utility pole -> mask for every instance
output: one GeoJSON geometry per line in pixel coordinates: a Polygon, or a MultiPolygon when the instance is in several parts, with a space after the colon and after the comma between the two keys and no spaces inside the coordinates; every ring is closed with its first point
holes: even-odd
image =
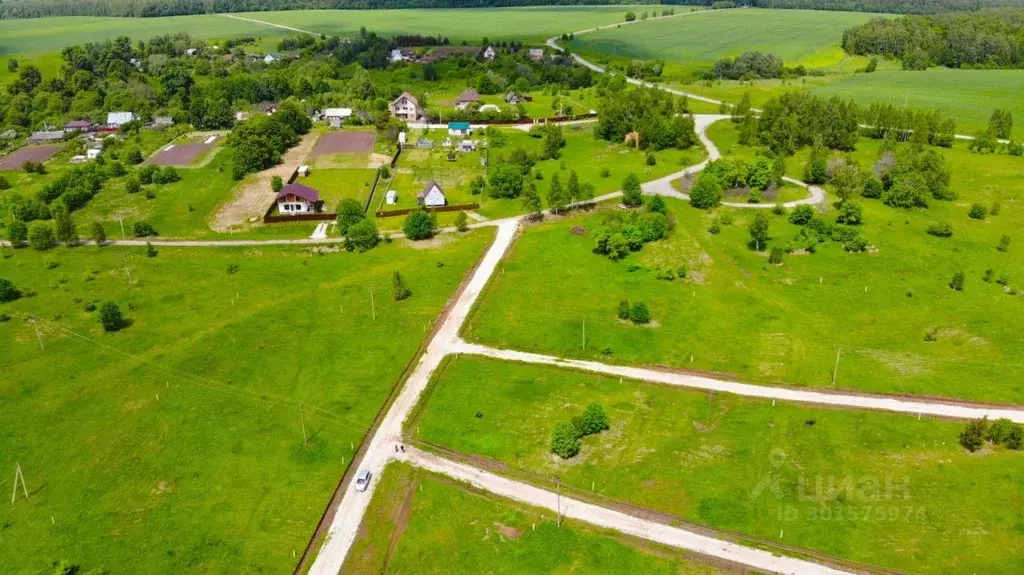
{"type": "Polygon", "coordinates": [[[375,306],[372,287],[370,290],[371,308],[372,313],[373,321],[375,321],[375,306]]]}
{"type": "Polygon", "coordinates": [[[841,348],[839,348],[837,352],[836,364],[833,372],[832,381],[832,387],[835,387],[836,379],[837,374],[840,360],[841,352],[841,348]]]}
{"type": "Polygon", "coordinates": [[[38,329],[37,318],[33,316],[30,320],[34,326],[37,337],[41,350],[41,351],[45,351],[45,349],[39,328],[38,329]]]}
{"type": "Polygon", "coordinates": [[[20,481],[26,500],[29,496],[27,489],[20,464],[19,462],[16,466],[16,470],[14,482],[14,488],[12,492],[12,504],[15,502],[16,498],[18,483],[20,481]]]}
{"type": "Polygon", "coordinates": [[[123,222],[123,215],[119,212],[118,217],[123,240],[126,237],[123,222]]]}
{"type": "Polygon", "coordinates": [[[299,404],[300,421],[302,428],[303,436],[304,440],[303,442],[305,445],[308,441],[306,430],[304,423],[304,416],[301,401],[299,404]]]}
{"type": "Polygon", "coordinates": [[[582,347],[584,351],[586,348],[586,335],[585,322],[585,318],[583,319],[582,328],[582,347]]]}
{"type": "Polygon", "coordinates": [[[556,477],[557,488],[556,511],[556,525],[560,527],[561,521],[561,516],[560,493],[560,478],[556,477]]]}
{"type": "Polygon", "coordinates": [[[131,285],[132,282],[130,273],[130,269],[128,265],[127,259],[127,255],[123,253],[123,258],[125,265],[125,269],[127,277],[128,284],[131,285]]]}

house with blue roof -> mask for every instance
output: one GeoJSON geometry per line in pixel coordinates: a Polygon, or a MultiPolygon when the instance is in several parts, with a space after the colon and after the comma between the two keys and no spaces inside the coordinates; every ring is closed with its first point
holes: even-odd
{"type": "Polygon", "coordinates": [[[454,136],[469,136],[472,132],[472,128],[470,122],[460,121],[455,122],[449,122],[448,127],[448,134],[454,136]]]}

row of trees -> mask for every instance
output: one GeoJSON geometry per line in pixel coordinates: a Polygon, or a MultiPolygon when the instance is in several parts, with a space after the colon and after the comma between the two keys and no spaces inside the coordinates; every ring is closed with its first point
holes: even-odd
{"type": "Polygon", "coordinates": [[[580,440],[584,437],[599,433],[610,428],[608,417],[604,409],[600,404],[592,403],[587,406],[582,414],[574,417],[568,422],[559,423],[554,430],[551,445],[552,452],[564,459],[572,458],[580,452],[580,440]]]}
{"type": "Polygon", "coordinates": [[[760,52],[747,52],[735,58],[723,57],[715,62],[712,69],[706,74],[706,79],[724,79],[748,81],[758,79],[770,79],[788,77],[801,77],[806,75],[806,68],[802,65],[791,68],[784,67],[783,60],[773,54],[760,52]]]}
{"type": "Polygon", "coordinates": [[[627,85],[625,78],[618,76],[602,77],[601,101],[598,107],[599,118],[595,128],[595,136],[613,142],[630,141],[639,148],[655,151],[669,148],[688,149],[697,143],[693,119],[683,115],[680,106],[686,105],[684,100],[677,101],[672,95],[660,90],[627,85]]]}
{"type": "Polygon", "coordinates": [[[896,19],[877,18],[848,30],[843,35],[842,45],[848,53],[863,55],[877,54],[901,60],[905,69],[922,70],[935,65],[957,68],[1019,68],[1024,62],[1024,10],[1018,9],[983,10],[979,12],[943,14],[931,16],[908,16],[896,19]]]}
{"type": "Polygon", "coordinates": [[[298,143],[300,136],[307,133],[312,127],[312,122],[299,103],[293,100],[288,100],[280,105],[275,113],[270,116],[259,114],[240,124],[232,131],[227,140],[227,145],[233,152],[232,176],[239,180],[247,174],[268,168],[280,162],[283,152],[298,143]]]}

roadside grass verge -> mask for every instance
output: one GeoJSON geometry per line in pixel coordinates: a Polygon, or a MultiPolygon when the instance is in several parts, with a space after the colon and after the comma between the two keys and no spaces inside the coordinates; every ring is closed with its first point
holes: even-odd
{"type": "Polygon", "coordinates": [[[1024,465],[1022,453],[999,450],[969,454],[956,443],[963,424],[890,414],[809,407],[686,390],[561,369],[463,356],[449,359],[435,376],[431,394],[411,432],[422,440],[473,456],[490,458],[546,485],[556,477],[575,490],[630,503],[697,523],[882,567],[925,573],[970,572],[1012,572],[1024,562],[1024,536],[1018,526],[1022,505],[1014,484],[1024,465]],[[549,451],[554,426],[595,401],[607,410],[611,429],[583,439],[578,456],[564,461],[549,451]]]}

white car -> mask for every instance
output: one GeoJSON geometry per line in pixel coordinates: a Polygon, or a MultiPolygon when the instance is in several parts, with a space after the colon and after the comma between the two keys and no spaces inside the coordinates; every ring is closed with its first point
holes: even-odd
{"type": "Polygon", "coordinates": [[[371,480],[372,474],[369,470],[364,469],[359,471],[356,477],[355,484],[355,490],[358,492],[365,492],[369,485],[371,480]]]}

